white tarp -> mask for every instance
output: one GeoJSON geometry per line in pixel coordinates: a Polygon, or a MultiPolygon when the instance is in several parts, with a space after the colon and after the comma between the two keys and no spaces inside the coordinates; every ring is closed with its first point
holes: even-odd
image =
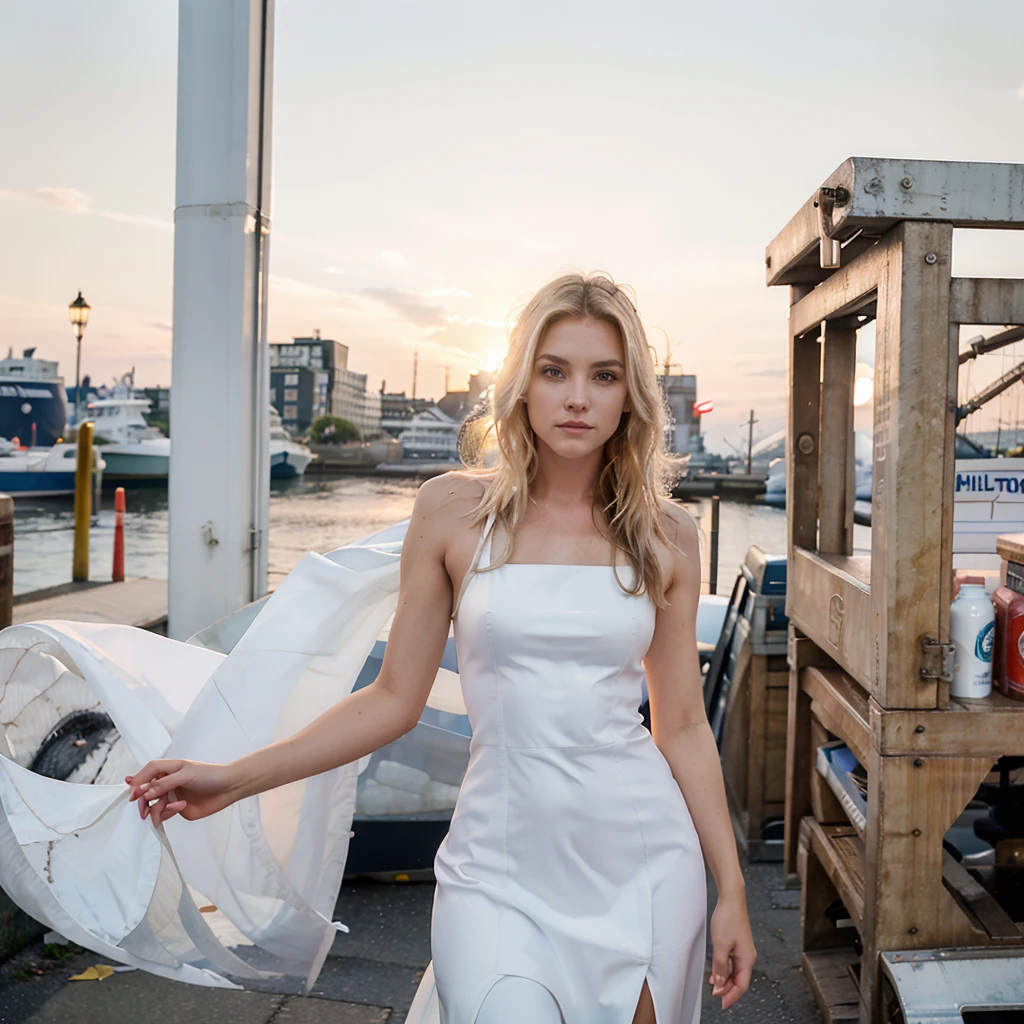
{"type": "MultiPolygon", "coordinates": [[[[359,765],[354,764],[247,799],[196,823],[175,816],[158,829],[140,818],[121,779],[152,759],[173,756],[224,763],[297,731],[350,692],[359,670],[396,607],[402,525],[326,556],[308,554],[265,603],[226,656],[199,643],[185,644],[122,626],[52,621],[11,627],[0,634],[0,884],[24,910],[74,942],[110,958],[179,980],[224,987],[261,973],[230,950],[243,941],[261,947],[260,966],[303,976],[312,986],[338,927],[330,922],[348,850],[359,765]],[[111,717],[120,737],[97,752],[92,783],[54,780],[29,770],[28,759],[56,718],[94,707],[111,717]],[[204,903],[218,910],[201,914],[204,903]]],[[[456,709],[451,678],[439,681],[438,704],[456,709]]]]}

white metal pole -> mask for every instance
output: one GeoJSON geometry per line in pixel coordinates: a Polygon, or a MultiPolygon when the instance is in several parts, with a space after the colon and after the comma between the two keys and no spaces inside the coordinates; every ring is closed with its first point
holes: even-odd
{"type": "Polygon", "coordinates": [[[266,284],[269,218],[274,0],[179,0],[178,108],[174,280],[174,323],[170,420],[172,441],[169,486],[169,636],[182,639],[265,593],[267,577],[266,537],[269,496],[269,373],[266,355],[266,284]]]}

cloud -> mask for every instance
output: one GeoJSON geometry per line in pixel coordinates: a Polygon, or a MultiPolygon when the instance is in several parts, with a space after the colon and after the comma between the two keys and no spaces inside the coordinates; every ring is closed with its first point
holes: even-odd
{"type": "Polygon", "coordinates": [[[407,266],[408,262],[402,254],[394,250],[385,249],[381,251],[380,256],[383,262],[390,267],[394,269],[401,269],[407,266]]]}
{"type": "Polygon", "coordinates": [[[327,267],[322,269],[325,272],[334,275],[342,275],[346,273],[345,269],[334,267],[327,267]]]}
{"type": "Polygon", "coordinates": [[[28,191],[20,190],[0,190],[0,198],[46,206],[57,211],[74,215],[92,215],[135,226],[164,231],[173,232],[173,225],[171,221],[146,215],[126,213],[95,208],[93,198],[77,189],[65,187],[41,186],[28,191]]]}
{"type": "Polygon", "coordinates": [[[472,297],[470,292],[455,286],[450,286],[446,287],[425,290],[421,294],[427,297],[442,297],[448,295],[454,295],[460,297],[472,297]]]}
{"type": "Polygon", "coordinates": [[[161,321],[153,321],[148,325],[151,327],[166,332],[172,332],[173,329],[172,324],[161,321]]]}
{"type": "Polygon", "coordinates": [[[369,288],[363,290],[361,294],[381,304],[420,327],[441,327],[447,319],[444,308],[431,302],[421,293],[384,288],[369,288]]]}
{"type": "Polygon", "coordinates": [[[280,293],[287,293],[308,300],[322,302],[332,306],[350,309],[360,304],[359,297],[354,295],[294,278],[270,272],[269,283],[273,291],[280,293]]]}
{"type": "Polygon", "coordinates": [[[97,215],[111,220],[144,228],[169,232],[173,232],[174,226],[172,221],[139,214],[130,214],[112,211],[96,210],[97,215]]]}
{"type": "Polygon", "coordinates": [[[478,324],[494,328],[505,329],[507,325],[504,321],[485,320],[481,318],[475,317],[464,318],[455,314],[445,317],[448,324],[456,323],[465,325],[478,324]]]}

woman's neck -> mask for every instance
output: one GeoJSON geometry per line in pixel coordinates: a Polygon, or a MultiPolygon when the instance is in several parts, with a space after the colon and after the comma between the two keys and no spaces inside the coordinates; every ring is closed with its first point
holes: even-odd
{"type": "Polygon", "coordinates": [[[537,468],[530,486],[530,496],[537,501],[566,506],[591,503],[599,475],[603,465],[603,452],[599,450],[584,458],[567,459],[558,455],[542,442],[537,441],[537,468]]]}

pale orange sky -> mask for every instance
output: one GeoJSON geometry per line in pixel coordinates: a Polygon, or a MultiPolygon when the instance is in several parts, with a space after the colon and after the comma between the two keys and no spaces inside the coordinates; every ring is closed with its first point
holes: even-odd
{"type": "MultiPolygon", "coordinates": [[[[439,395],[449,366],[453,388],[501,347],[508,313],[533,289],[564,269],[603,269],[633,286],[653,344],[699,378],[699,395],[717,405],[704,424],[713,447],[745,437],[738,425],[754,407],[760,436],[783,425],[785,290],[763,287],[763,248],[820,181],[849,155],[1024,161],[1024,77],[1019,60],[1024,4],[990,1],[965,20],[963,5],[949,0],[885,7],[883,16],[829,18],[819,3],[669,3],[337,3],[293,0],[277,4],[270,305],[271,341],[318,329],[350,346],[350,368],[369,374],[371,386],[410,390],[413,350],[420,351],[419,394],[439,395]]],[[[83,369],[99,383],[135,366],[140,385],[170,382],[177,4],[61,0],[9,6],[0,42],[0,135],[6,143],[0,174],[0,345],[58,359],[66,379],[74,381],[74,344],[65,308],[80,287],[94,308],[83,346],[83,369]]],[[[1024,277],[1024,245],[1017,238],[957,240],[957,272],[1024,277]]]]}

